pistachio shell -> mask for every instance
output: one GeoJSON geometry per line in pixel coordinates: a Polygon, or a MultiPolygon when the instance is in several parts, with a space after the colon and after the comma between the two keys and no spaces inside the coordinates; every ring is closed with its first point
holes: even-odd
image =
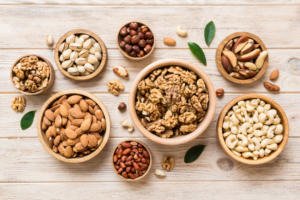
{"type": "Polygon", "coordinates": [[[73,62],[75,62],[75,61],[78,57],[78,53],[79,52],[76,51],[72,52],[70,56],[70,60],[73,62]]]}
{"type": "Polygon", "coordinates": [[[85,58],[77,58],[79,59],[75,59],[77,60],[75,61],[77,65],[85,65],[83,64],[87,63],[87,59],[85,58]]]}
{"type": "Polygon", "coordinates": [[[93,64],[97,63],[98,60],[95,55],[89,54],[88,58],[87,59],[88,63],[93,64]]]}
{"type": "Polygon", "coordinates": [[[89,63],[86,63],[84,66],[84,68],[87,70],[85,71],[92,72],[95,70],[94,66],[89,63]]]}
{"type": "Polygon", "coordinates": [[[89,51],[86,49],[82,49],[84,50],[80,51],[79,56],[79,58],[85,58],[89,55],[89,51]]]}
{"type": "Polygon", "coordinates": [[[99,60],[103,59],[102,58],[102,54],[99,52],[95,52],[95,57],[99,60]]]}
{"type": "Polygon", "coordinates": [[[94,46],[95,52],[97,52],[101,53],[101,45],[100,47],[99,43],[95,43],[94,46]]]}
{"type": "Polygon", "coordinates": [[[79,35],[81,36],[79,37],[84,39],[84,41],[88,39],[89,37],[89,35],[88,35],[82,34],[84,35],[79,35]]]}
{"type": "Polygon", "coordinates": [[[62,55],[61,53],[59,60],[62,62],[65,60],[62,55]]]}
{"type": "Polygon", "coordinates": [[[95,53],[95,49],[96,48],[92,47],[89,49],[89,53],[94,55],[95,53]]]}
{"type": "Polygon", "coordinates": [[[82,45],[77,43],[71,43],[69,46],[69,48],[75,51],[81,51],[82,49],[82,45]]]}
{"type": "Polygon", "coordinates": [[[70,49],[66,49],[68,50],[63,51],[62,56],[63,54],[63,58],[67,60],[68,59],[69,59],[72,52],[72,50],[70,49]]]}
{"type": "Polygon", "coordinates": [[[79,71],[75,68],[73,67],[69,67],[71,68],[67,68],[69,69],[67,70],[69,74],[74,75],[79,75],[78,72],[79,71]]]}
{"type": "Polygon", "coordinates": [[[61,53],[67,49],[68,48],[68,44],[66,43],[62,43],[59,48],[59,52],[61,52],[61,53]]]}
{"type": "Polygon", "coordinates": [[[70,44],[71,43],[75,42],[75,35],[71,35],[66,38],[66,43],[70,44]]]}
{"type": "Polygon", "coordinates": [[[72,67],[73,62],[71,60],[67,60],[63,62],[62,65],[63,69],[68,69],[71,65],[72,67]]]}
{"type": "Polygon", "coordinates": [[[92,45],[92,41],[93,40],[90,39],[86,40],[83,44],[83,48],[86,49],[90,49],[92,45]]]}
{"type": "Polygon", "coordinates": [[[77,69],[79,73],[84,73],[86,71],[84,66],[78,66],[77,69]]]}

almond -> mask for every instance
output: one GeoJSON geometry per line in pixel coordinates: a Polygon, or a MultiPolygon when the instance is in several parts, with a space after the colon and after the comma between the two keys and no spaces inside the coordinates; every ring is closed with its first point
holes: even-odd
{"type": "Polygon", "coordinates": [[[78,110],[82,111],[80,106],[78,104],[74,104],[73,107],[74,108],[78,109],[78,110]]]}
{"type": "Polygon", "coordinates": [[[72,147],[68,146],[65,148],[64,155],[65,157],[70,158],[72,156],[73,152],[72,147]]]}
{"type": "Polygon", "coordinates": [[[75,119],[70,123],[75,126],[80,127],[84,120],[85,119],[75,119]]]}
{"type": "Polygon", "coordinates": [[[85,100],[87,103],[88,104],[93,107],[97,104],[92,100],[90,99],[85,99],[85,100]]]}
{"type": "Polygon", "coordinates": [[[95,112],[92,106],[89,106],[89,110],[90,114],[95,115],[95,112]]]}
{"type": "Polygon", "coordinates": [[[98,110],[100,110],[100,108],[97,104],[94,108],[94,113],[98,110]]]}
{"type": "Polygon", "coordinates": [[[176,41],[172,38],[170,37],[166,37],[166,39],[165,37],[163,41],[164,43],[165,44],[169,46],[175,46],[176,45],[176,41]]]}
{"type": "Polygon", "coordinates": [[[89,131],[90,132],[97,132],[101,130],[101,125],[98,123],[93,123],[90,128],[89,131]]]}
{"type": "Polygon", "coordinates": [[[96,118],[99,120],[103,119],[104,117],[102,110],[97,110],[95,113],[96,118]]]}
{"type": "Polygon", "coordinates": [[[83,134],[85,132],[80,129],[82,128],[79,128],[75,130],[75,133],[79,136],[83,134]]]}
{"type": "Polygon", "coordinates": [[[79,128],[78,126],[70,125],[68,128],[74,131],[79,128]]]}
{"type": "Polygon", "coordinates": [[[65,95],[61,97],[57,102],[57,104],[62,104],[63,100],[67,99],[67,96],[65,95]]]}
{"type": "Polygon", "coordinates": [[[75,108],[71,108],[69,111],[69,114],[76,119],[83,119],[84,117],[84,116],[81,110],[75,108]]]}
{"type": "Polygon", "coordinates": [[[55,120],[57,116],[60,115],[60,109],[56,109],[54,112],[55,120]]]}
{"type": "Polygon", "coordinates": [[[62,118],[62,126],[65,126],[67,124],[68,120],[67,118],[63,117],[62,118]]]}
{"type": "Polygon", "coordinates": [[[89,133],[88,138],[88,147],[91,148],[95,147],[96,146],[98,142],[97,138],[93,135],[90,135],[89,133]]]}
{"type": "Polygon", "coordinates": [[[80,143],[80,138],[75,138],[77,139],[72,140],[74,139],[67,139],[67,143],[69,146],[73,146],[77,144],[79,141],[80,143]]]}
{"type": "Polygon", "coordinates": [[[69,113],[68,114],[68,109],[67,108],[63,103],[60,107],[60,112],[61,116],[67,118],[69,113]]]}
{"type": "Polygon", "coordinates": [[[101,138],[100,134],[97,132],[90,132],[90,134],[95,136],[98,140],[101,138]]]}
{"type": "Polygon", "coordinates": [[[66,101],[63,101],[62,105],[64,105],[67,109],[68,110],[72,108],[70,104],[66,101]]]}
{"type": "Polygon", "coordinates": [[[63,143],[59,144],[58,149],[58,150],[63,157],[64,155],[64,153],[65,149],[63,145],[61,144],[63,143]]]}
{"type": "Polygon", "coordinates": [[[101,126],[103,131],[107,130],[106,129],[106,120],[103,118],[101,121],[101,126]]]}
{"type": "Polygon", "coordinates": [[[92,120],[89,118],[88,118],[84,120],[80,127],[80,129],[84,132],[88,131],[90,128],[92,120]]]}
{"type": "Polygon", "coordinates": [[[44,124],[46,123],[42,122],[42,130],[44,130],[44,131],[48,129],[48,126],[44,124]]]}
{"type": "Polygon", "coordinates": [[[273,71],[270,75],[270,80],[274,80],[278,78],[279,74],[279,70],[277,69],[273,71]]]}
{"type": "Polygon", "coordinates": [[[55,118],[55,126],[59,128],[60,126],[61,128],[62,123],[62,119],[60,115],[56,115],[58,116],[55,118]]]}
{"type": "Polygon", "coordinates": [[[53,112],[49,109],[48,108],[45,112],[45,115],[47,119],[51,121],[55,121],[55,117],[53,112]]]}
{"type": "Polygon", "coordinates": [[[272,91],[280,91],[280,87],[276,85],[272,84],[268,82],[264,82],[264,85],[267,90],[272,91]]]}
{"type": "Polygon", "coordinates": [[[87,134],[83,134],[80,138],[80,141],[83,146],[83,147],[87,147],[88,143],[88,138],[87,134]]]}
{"type": "Polygon", "coordinates": [[[51,136],[56,137],[57,134],[55,125],[53,125],[49,128],[52,128],[50,129],[51,131],[51,136]]]}
{"type": "Polygon", "coordinates": [[[68,103],[72,105],[75,104],[79,103],[79,102],[82,98],[82,96],[78,95],[73,95],[71,96],[67,99],[68,103]]]}
{"type": "Polygon", "coordinates": [[[121,77],[128,78],[129,76],[129,74],[125,67],[118,65],[120,66],[117,66],[113,67],[113,70],[115,74],[121,77]]]}
{"type": "Polygon", "coordinates": [[[83,112],[87,112],[89,107],[89,106],[85,100],[83,99],[81,99],[79,103],[79,105],[81,109],[83,112]]]}
{"type": "Polygon", "coordinates": [[[69,129],[67,129],[64,131],[66,135],[69,139],[75,139],[77,137],[77,133],[76,135],[75,131],[72,130],[68,128],[69,129]]]}
{"type": "Polygon", "coordinates": [[[80,142],[76,144],[75,147],[77,151],[81,151],[85,148],[84,147],[81,142],[80,142]]]}
{"type": "Polygon", "coordinates": [[[61,140],[61,136],[59,135],[55,137],[54,141],[54,145],[57,146],[60,144],[61,140]]]}
{"type": "Polygon", "coordinates": [[[52,125],[51,124],[50,120],[48,120],[44,115],[43,119],[43,123],[48,126],[52,125]]]}

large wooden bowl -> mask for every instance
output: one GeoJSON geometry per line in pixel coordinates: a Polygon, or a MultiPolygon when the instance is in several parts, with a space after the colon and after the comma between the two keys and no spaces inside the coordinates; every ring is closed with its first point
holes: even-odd
{"type": "Polygon", "coordinates": [[[117,34],[117,38],[116,39],[118,47],[121,53],[127,58],[131,60],[138,61],[142,60],[150,56],[154,50],[156,42],[155,41],[155,36],[153,31],[150,27],[143,23],[138,21],[133,21],[129,22],[123,25],[119,30],[117,34]],[[151,51],[149,53],[142,57],[133,57],[129,55],[128,54],[128,53],[121,48],[119,44],[120,44],[122,38],[119,33],[120,33],[121,29],[126,26],[126,27],[129,26],[130,22],[131,23],[134,22],[138,24],[138,26],[142,26],[143,25],[147,26],[150,31],[152,32],[153,36],[153,43],[151,51]]]}
{"type": "Polygon", "coordinates": [[[80,81],[84,81],[92,79],[99,75],[100,73],[103,69],[106,64],[107,60],[107,51],[106,47],[104,43],[99,36],[92,32],[87,30],[81,29],[78,29],[70,31],[63,35],[57,43],[54,51],[54,55],[55,61],[60,71],[66,76],[74,80],[80,81]],[[60,54],[59,49],[60,46],[65,40],[68,36],[75,34],[73,35],[80,34],[86,34],[90,36],[96,40],[99,44],[101,46],[102,54],[102,59],[98,68],[92,73],[90,75],[84,76],[75,76],[71,75],[64,69],[63,68],[59,59],[60,54]]]}
{"type": "Polygon", "coordinates": [[[219,45],[216,52],[216,64],[219,71],[223,77],[232,82],[239,84],[248,84],[253,82],[257,80],[262,77],[266,70],[268,65],[269,59],[269,55],[266,57],[262,68],[260,70],[254,77],[247,79],[237,79],[230,76],[224,69],[221,61],[222,51],[223,51],[226,44],[232,39],[242,36],[247,36],[252,39],[257,43],[258,43],[263,51],[266,51],[267,49],[266,47],[260,38],[253,34],[246,32],[236,32],[226,37],[219,45]]]}
{"type": "Polygon", "coordinates": [[[138,140],[134,139],[127,139],[122,141],[114,148],[114,149],[112,153],[112,157],[111,160],[112,166],[116,174],[121,178],[127,181],[131,181],[131,182],[140,180],[146,176],[149,172],[152,166],[153,161],[152,160],[152,155],[149,148],[142,142],[138,140]],[[137,178],[133,179],[127,178],[127,179],[122,176],[123,175],[118,174],[113,161],[114,154],[119,145],[124,142],[133,142],[133,141],[137,142],[143,145],[146,150],[148,151],[150,158],[150,163],[146,172],[147,173],[145,173],[141,176],[137,178]]]}
{"type": "Polygon", "coordinates": [[[216,96],[215,92],[214,87],[210,79],[202,69],[198,66],[190,62],[179,59],[166,59],[159,61],[155,62],[149,65],[141,71],[135,79],[131,87],[129,98],[129,112],[133,122],[138,130],[146,137],[151,140],[157,143],[165,145],[177,145],[186,143],[194,139],[203,133],[212,121],[215,112],[216,106],[216,96]],[[179,136],[172,138],[164,138],[160,137],[155,134],[148,131],[141,123],[140,119],[137,114],[135,109],[136,95],[137,91],[137,87],[140,81],[147,76],[153,71],[159,68],[169,67],[167,66],[179,66],[192,71],[196,73],[200,78],[202,78],[205,83],[208,90],[209,96],[209,104],[206,115],[203,120],[198,126],[196,130],[188,134],[179,136]]]}
{"type": "Polygon", "coordinates": [[[221,145],[224,150],[229,156],[235,160],[245,164],[253,165],[257,165],[266,163],[272,160],[278,156],[281,153],[285,146],[287,142],[289,134],[289,125],[287,117],[284,111],[280,106],[280,105],[270,98],[259,94],[257,94],[251,93],[253,94],[248,94],[237,97],[232,100],[224,107],[219,116],[217,126],[217,132],[219,141],[221,145]],[[237,156],[233,153],[230,150],[227,146],[224,139],[222,127],[224,118],[228,111],[236,104],[240,101],[243,100],[252,99],[254,98],[258,98],[262,100],[271,105],[271,108],[277,109],[277,113],[281,119],[281,123],[282,123],[284,129],[283,134],[283,138],[282,142],[278,145],[278,149],[276,151],[272,151],[269,155],[262,158],[258,158],[257,160],[253,160],[252,158],[245,158],[237,156]]]}
{"type": "Polygon", "coordinates": [[[92,94],[88,92],[80,90],[65,90],[54,95],[45,102],[40,111],[39,114],[37,122],[37,130],[39,139],[41,143],[44,148],[50,155],[59,160],[62,161],[70,163],[79,163],[84,162],[93,158],[101,152],[105,146],[109,138],[111,129],[111,122],[109,114],[105,106],[102,102],[102,101],[92,94]],[[103,112],[106,122],[106,130],[103,136],[103,140],[99,147],[94,151],[86,156],[80,157],[71,158],[67,158],[63,156],[58,153],[55,153],[49,145],[46,136],[45,131],[42,130],[42,121],[44,114],[45,111],[57,100],[62,96],[65,95],[75,95],[73,94],[83,95],[81,96],[87,97],[91,99],[96,102],[96,104],[100,107],[103,112]]]}
{"type": "Polygon", "coordinates": [[[15,74],[13,71],[13,68],[17,65],[22,58],[30,56],[36,56],[40,59],[46,62],[49,67],[50,71],[50,76],[49,81],[47,87],[42,90],[38,91],[39,92],[32,93],[27,91],[23,91],[19,89],[18,88],[19,92],[20,92],[25,95],[36,95],[41,94],[48,90],[50,88],[51,88],[54,82],[55,78],[55,72],[53,67],[50,61],[49,61],[45,58],[41,56],[34,54],[30,54],[22,56],[15,61],[11,69],[11,73],[10,75],[11,81],[14,87],[13,76],[14,78],[15,74]]]}

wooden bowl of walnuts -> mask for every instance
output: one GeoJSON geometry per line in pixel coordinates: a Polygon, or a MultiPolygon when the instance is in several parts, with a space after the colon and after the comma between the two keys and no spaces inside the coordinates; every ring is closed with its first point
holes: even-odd
{"type": "Polygon", "coordinates": [[[194,139],[204,132],[211,122],[215,113],[216,103],[216,94],[212,83],[208,76],[195,64],[179,59],[167,59],[155,62],[149,65],[141,71],[134,81],[131,88],[129,96],[129,112],[133,122],[139,131],[146,137],[151,140],[160,144],[169,145],[177,145],[186,143],[194,139]]]}
{"type": "Polygon", "coordinates": [[[266,163],[276,158],[283,150],[287,142],[289,134],[289,125],[287,117],[283,109],[275,101],[268,97],[258,94],[246,94],[233,99],[224,107],[219,116],[217,126],[217,132],[220,144],[225,152],[233,159],[242,163],[252,165],[257,165],[266,163]]]}
{"type": "Polygon", "coordinates": [[[260,38],[253,34],[246,32],[236,32],[226,37],[220,44],[216,52],[216,64],[219,71],[223,77],[232,82],[239,84],[248,84],[253,82],[257,80],[262,77],[266,70],[268,65],[269,56],[266,47],[260,38]]]}
{"type": "Polygon", "coordinates": [[[46,91],[53,85],[55,78],[55,73],[52,64],[45,58],[41,56],[34,54],[29,54],[21,57],[15,61],[12,67],[11,72],[11,80],[15,88],[19,90],[22,93],[26,95],[37,95],[42,93],[46,91]]]}
{"type": "Polygon", "coordinates": [[[121,53],[127,58],[131,60],[142,60],[150,56],[154,50],[155,46],[155,37],[153,31],[145,24],[141,22],[135,21],[131,22],[130,22],[123,25],[118,32],[117,37],[117,41],[118,47],[121,53]]]}
{"type": "Polygon", "coordinates": [[[59,160],[70,163],[77,163],[84,162],[91,159],[101,152],[108,140],[110,135],[111,123],[109,114],[103,103],[96,97],[90,93],[79,90],[67,90],[58,93],[48,99],[41,109],[39,115],[37,125],[38,136],[41,143],[47,152],[54,157],[59,160]]]}

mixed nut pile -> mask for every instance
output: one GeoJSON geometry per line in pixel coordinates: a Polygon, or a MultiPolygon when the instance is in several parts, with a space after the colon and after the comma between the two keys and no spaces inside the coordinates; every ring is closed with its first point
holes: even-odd
{"type": "Polygon", "coordinates": [[[260,99],[250,99],[248,100],[239,102],[235,105],[232,108],[226,115],[223,122],[223,136],[227,146],[234,154],[240,157],[248,158],[252,157],[255,161],[260,157],[268,156],[272,151],[276,151],[283,138],[283,126],[281,123],[281,119],[278,115],[276,109],[271,108],[271,105],[267,103],[260,99]]]}
{"type": "Polygon", "coordinates": [[[48,65],[45,61],[40,59],[39,57],[32,55],[33,56],[23,57],[17,64],[13,69],[13,78],[14,86],[18,89],[22,91],[30,92],[31,93],[35,93],[42,90],[47,87],[50,77],[50,69],[48,65]]]}
{"type": "Polygon", "coordinates": [[[230,40],[225,46],[223,52],[222,50],[222,55],[221,60],[223,67],[227,73],[234,78],[239,79],[246,79],[254,77],[261,69],[268,54],[268,52],[262,50],[259,44],[255,43],[255,41],[247,36],[243,36],[230,40]]]}
{"type": "Polygon", "coordinates": [[[74,95],[68,96],[64,95],[58,100],[53,103],[51,107],[45,111],[42,124],[42,128],[45,132],[46,136],[49,141],[49,145],[55,153],[59,152],[63,156],[68,158],[73,157],[82,157],[89,154],[100,146],[103,139],[102,135],[103,135],[106,129],[106,123],[103,112],[97,104],[92,100],[79,95],[74,95]]]}
{"type": "Polygon", "coordinates": [[[122,39],[120,43],[120,48],[124,50],[129,56],[134,57],[142,57],[149,53],[151,50],[154,43],[153,34],[148,28],[147,26],[143,25],[140,26],[138,23],[133,22],[131,23],[130,23],[128,27],[123,27],[120,31],[119,35],[120,35],[122,39]]]}
{"type": "Polygon", "coordinates": [[[126,178],[134,179],[144,175],[147,171],[150,164],[150,157],[149,153],[145,147],[141,144],[137,142],[133,141],[129,142],[130,141],[126,142],[123,142],[119,145],[118,146],[114,154],[113,159],[114,164],[118,174],[121,174],[124,178],[128,179],[126,178]]]}
{"type": "Polygon", "coordinates": [[[190,133],[194,131],[199,123],[204,119],[209,102],[208,91],[203,80],[197,76],[194,72],[184,69],[178,66],[172,66],[165,68],[155,70],[138,84],[137,99],[135,108],[140,118],[142,123],[145,128],[161,137],[166,138],[190,133]]]}
{"type": "Polygon", "coordinates": [[[84,76],[88,75],[92,73],[99,67],[102,57],[102,52],[100,44],[96,40],[90,36],[85,34],[80,35],[72,35],[68,36],[64,42],[60,45],[59,50],[59,59],[63,68],[71,75],[76,76],[84,76]]]}

